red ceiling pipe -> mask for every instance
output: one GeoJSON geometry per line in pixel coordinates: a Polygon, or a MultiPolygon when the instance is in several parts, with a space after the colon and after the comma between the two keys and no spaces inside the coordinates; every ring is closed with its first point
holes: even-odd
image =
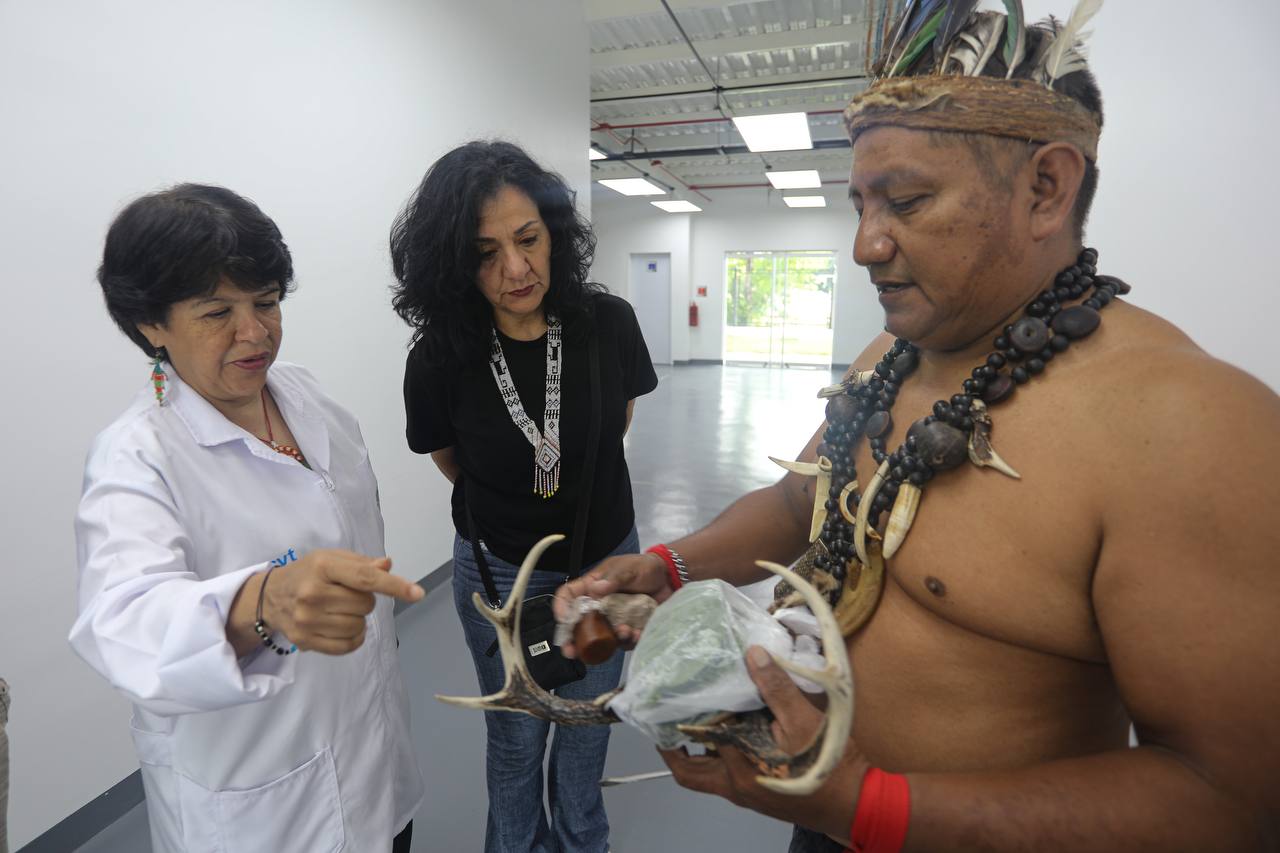
{"type": "Polygon", "coordinates": [[[708,201],[713,199],[688,184],[681,178],[673,173],[663,164],[661,160],[655,160],[650,163],[651,166],[661,170],[674,180],[691,191],[696,193],[700,196],[708,201]]]}

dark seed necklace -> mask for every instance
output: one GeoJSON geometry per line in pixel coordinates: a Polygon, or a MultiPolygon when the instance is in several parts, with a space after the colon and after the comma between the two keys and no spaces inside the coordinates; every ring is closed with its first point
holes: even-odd
{"type": "Polygon", "coordinates": [[[1006,326],[993,342],[993,350],[962,384],[962,392],[934,403],[932,414],[913,422],[902,445],[888,453],[885,440],[894,425],[890,413],[903,382],[915,371],[919,362],[919,348],[900,338],[871,370],[852,374],[831,397],[825,410],[828,427],[816,452],[831,463],[830,489],[826,502],[827,517],[820,531],[821,548],[814,564],[837,579],[831,603],[838,601],[852,559],[867,564],[866,538],[880,539],[877,529],[882,512],[893,508],[881,545],[885,560],[893,556],[909,531],[924,487],[937,473],[959,467],[967,459],[979,467],[991,467],[1013,478],[1020,477],[990,446],[991,419],[987,407],[1005,402],[1075,341],[1090,335],[1099,326],[1101,309],[1131,289],[1121,279],[1096,273],[1097,251],[1088,247],[1080,253],[1075,264],[1058,273],[1052,286],[1036,296],[1018,320],[1006,326]],[[865,433],[878,470],[859,493],[852,450],[865,433]],[[1093,291],[1080,305],[1063,305],[1093,291]]]}

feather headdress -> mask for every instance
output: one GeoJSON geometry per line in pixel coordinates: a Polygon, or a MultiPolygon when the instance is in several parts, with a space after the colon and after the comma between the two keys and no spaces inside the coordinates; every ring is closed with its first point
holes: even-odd
{"type": "Polygon", "coordinates": [[[884,51],[873,66],[879,79],[928,74],[959,74],[963,76],[982,76],[992,58],[998,54],[1005,79],[1030,79],[1052,88],[1056,80],[1087,67],[1083,43],[1089,35],[1083,28],[1101,9],[1102,0],[1080,0],[1063,26],[1053,19],[1028,27],[1021,0],[1002,0],[1006,13],[978,11],[979,0],[908,0],[893,27],[884,51]],[[1029,32],[1035,37],[1036,47],[1028,51],[1029,32]]]}
{"type": "MultiPolygon", "coordinates": [[[[1002,0],[1004,12],[979,10],[980,0],[905,0],[895,23],[884,31],[884,49],[872,67],[877,79],[867,91],[854,98],[844,115],[852,139],[870,127],[886,125],[987,134],[1031,141],[1067,141],[1079,147],[1088,159],[1095,159],[1102,115],[1057,89],[1060,80],[1076,72],[1087,71],[1084,27],[1100,10],[1103,0],[1080,0],[1064,24],[1052,18],[1028,27],[1021,0],[1002,0]]],[[[885,0],[885,13],[896,6],[895,0],[885,0]]]]}

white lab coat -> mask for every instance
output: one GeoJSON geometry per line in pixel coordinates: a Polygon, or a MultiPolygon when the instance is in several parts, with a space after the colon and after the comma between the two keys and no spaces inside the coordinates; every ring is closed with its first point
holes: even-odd
{"type": "Polygon", "coordinates": [[[333,850],[385,853],[422,802],[422,784],[409,733],[407,705],[398,664],[391,598],[379,596],[361,649],[341,657],[306,651],[282,657],[262,647],[239,660],[225,637],[225,623],[236,591],[251,574],[322,548],[342,548],[369,555],[384,555],[384,535],[374,477],[356,419],[320,391],[312,375],[298,366],[278,362],[270,368],[267,384],[312,470],[273,450],[221,415],[168,367],[167,406],[157,406],[150,388],[93,443],[86,465],[84,489],[75,524],[79,567],[79,614],[69,637],[76,651],[134,703],[132,732],[142,769],[155,853],[328,853],[333,850]]]}

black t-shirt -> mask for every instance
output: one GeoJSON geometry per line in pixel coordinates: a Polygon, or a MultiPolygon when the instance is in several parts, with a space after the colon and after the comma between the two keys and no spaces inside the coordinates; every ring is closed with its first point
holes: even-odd
{"type": "MultiPolygon", "coordinates": [[[[538,539],[552,533],[573,534],[590,418],[589,401],[590,383],[587,342],[572,341],[566,333],[562,361],[560,435],[562,453],[559,490],[547,500],[533,492],[533,447],[508,414],[487,360],[459,367],[441,368],[428,364],[417,346],[408,357],[404,382],[408,444],[413,451],[424,454],[452,446],[461,472],[452,494],[452,518],[460,537],[469,538],[465,508],[468,502],[481,540],[499,558],[518,565],[538,539]]],[[[611,553],[635,524],[631,485],[622,447],[628,401],[655,390],[658,381],[631,305],[619,297],[603,293],[595,298],[595,334],[599,341],[601,420],[595,475],[583,553],[584,566],[611,553]]],[[[541,432],[545,405],[546,338],[520,342],[498,333],[504,355],[524,410],[541,432]]],[[[570,553],[568,538],[551,548],[539,563],[539,569],[567,571],[570,553]]]]}

